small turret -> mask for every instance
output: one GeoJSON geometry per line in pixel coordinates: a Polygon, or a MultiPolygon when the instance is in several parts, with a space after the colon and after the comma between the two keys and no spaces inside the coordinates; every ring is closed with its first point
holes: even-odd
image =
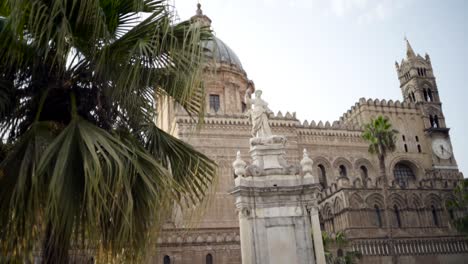
{"type": "Polygon", "coordinates": [[[410,43],[406,37],[405,36],[405,40],[407,45],[407,50],[406,55],[407,53],[407,59],[411,59],[416,57],[416,55],[410,43]]]}
{"type": "Polygon", "coordinates": [[[196,15],[191,17],[192,24],[193,23],[198,23],[202,26],[205,26],[210,27],[212,22],[210,18],[208,16],[204,15],[202,9],[201,10],[201,5],[199,2],[197,5],[196,15]]]}

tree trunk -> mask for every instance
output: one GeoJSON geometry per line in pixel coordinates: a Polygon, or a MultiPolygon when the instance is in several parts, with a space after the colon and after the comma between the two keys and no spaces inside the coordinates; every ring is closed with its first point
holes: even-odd
{"type": "Polygon", "coordinates": [[[389,238],[388,236],[389,248],[389,252],[392,259],[392,263],[398,263],[396,254],[395,253],[394,249],[393,232],[393,228],[390,222],[390,218],[389,213],[390,209],[388,203],[388,195],[389,197],[388,190],[389,186],[386,172],[385,157],[386,156],[380,155],[379,156],[379,164],[380,178],[382,179],[383,183],[382,187],[383,191],[383,196],[385,223],[385,228],[387,231],[389,238]]]}

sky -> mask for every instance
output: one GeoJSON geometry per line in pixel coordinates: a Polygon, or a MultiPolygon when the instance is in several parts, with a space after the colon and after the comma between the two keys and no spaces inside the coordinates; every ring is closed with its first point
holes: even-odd
{"type": "MultiPolygon", "coordinates": [[[[415,51],[423,56],[426,52],[430,55],[447,124],[449,128],[455,157],[461,171],[468,177],[468,87],[468,1],[462,0],[244,0],[201,0],[202,10],[212,21],[212,28],[217,36],[235,51],[250,79],[254,81],[256,88],[263,90],[263,96],[273,111],[296,112],[299,120],[332,121],[336,120],[362,97],[383,99],[402,100],[394,62],[406,57],[405,35],[415,51]]],[[[172,0],[181,20],[187,19],[195,14],[197,0],[172,0]]]]}

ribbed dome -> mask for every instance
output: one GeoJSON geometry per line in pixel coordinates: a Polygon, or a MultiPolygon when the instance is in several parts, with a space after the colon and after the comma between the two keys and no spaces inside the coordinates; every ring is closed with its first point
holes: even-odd
{"type": "Polygon", "coordinates": [[[213,58],[219,63],[228,64],[237,68],[243,71],[242,65],[238,57],[232,49],[226,44],[218,38],[214,37],[214,39],[206,42],[205,47],[205,53],[208,57],[213,58]]]}

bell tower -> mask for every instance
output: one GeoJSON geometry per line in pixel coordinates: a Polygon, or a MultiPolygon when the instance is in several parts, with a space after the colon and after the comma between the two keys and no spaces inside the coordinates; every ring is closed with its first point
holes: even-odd
{"type": "Polygon", "coordinates": [[[402,92],[404,102],[410,102],[415,103],[419,106],[424,125],[424,131],[432,149],[433,165],[434,169],[447,168],[456,168],[456,163],[453,157],[449,134],[449,129],[446,125],[438,90],[431,62],[430,56],[426,53],[424,57],[416,53],[413,49],[409,41],[405,38],[406,46],[406,58],[402,59],[401,63],[395,62],[396,69],[400,83],[400,87],[402,92]]]}

